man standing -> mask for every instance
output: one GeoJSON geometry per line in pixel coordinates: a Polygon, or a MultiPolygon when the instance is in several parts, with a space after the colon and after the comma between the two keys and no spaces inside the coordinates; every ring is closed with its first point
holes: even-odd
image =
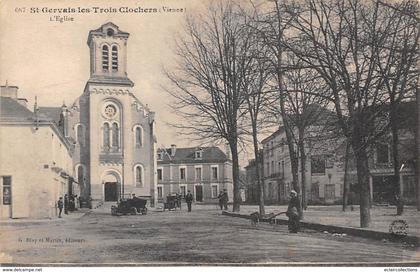
{"type": "Polygon", "coordinates": [[[223,200],[224,194],[222,190],[220,190],[220,192],[218,196],[217,197],[219,200],[219,205],[221,210],[223,210],[223,200]]]}
{"type": "Polygon", "coordinates": [[[191,193],[189,189],[185,197],[185,199],[187,203],[188,208],[188,212],[191,212],[191,208],[193,199],[193,195],[191,193]]]}
{"type": "Polygon", "coordinates": [[[228,194],[226,189],[224,189],[223,196],[223,205],[225,210],[228,210],[228,200],[229,202],[228,194]]]}
{"type": "Polygon", "coordinates": [[[64,213],[67,214],[68,214],[69,206],[69,198],[67,194],[65,194],[64,201],[64,213]]]}
{"type": "Polygon", "coordinates": [[[176,193],[176,200],[177,206],[181,211],[181,204],[182,198],[181,194],[176,193]]]}
{"type": "Polygon", "coordinates": [[[59,197],[59,199],[57,203],[57,206],[59,210],[59,216],[57,217],[61,218],[61,214],[63,209],[63,201],[62,197],[59,197]]]}
{"type": "Polygon", "coordinates": [[[286,214],[289,218],[288,224],[288,228],[290,233],[297,233],[300,229],[300,223],[299,223],[301,211],[301,207],[299,199],[296,191],[292,190],[290,193],[290,197],[291,197],[286,214]]]}

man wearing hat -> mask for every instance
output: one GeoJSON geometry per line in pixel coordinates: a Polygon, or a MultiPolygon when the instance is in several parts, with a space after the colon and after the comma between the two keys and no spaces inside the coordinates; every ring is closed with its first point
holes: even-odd
{"type": "Polygon", "coordinates": [[[189,189],[185,197],[185,199],[187,203],[188,208],[188,212],[191,212],[191,208],[193,199],[193,195],[191,193],[189,189]]]}
{"type": "Polygon", "coordinates": [[[289,218],[288,224],[288,228],[290,233],[297,233],[300,229],[299,219],[300,220],[301,207],[297,192],[293,190],[290,193],[290,199],[288,207],[286,214],[289,218]]]}

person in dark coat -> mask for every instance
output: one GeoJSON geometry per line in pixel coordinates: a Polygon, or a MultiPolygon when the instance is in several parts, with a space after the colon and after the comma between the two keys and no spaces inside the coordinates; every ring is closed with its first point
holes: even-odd
{"type": "Polygon", "coordinates": [[[223,194],[223,205],[225,210],[228,210],[228,203],[229,199],[228,194],[226,189],[224,189],[223,194]]]}
{"type": "Polygon", "coordinates": [[[64,201],[64,213],[67,214],[68,214],[69,206],[69,198],[67,194],[65,194],[64,201]]]}
{"type": "Polygon", "coordinates": [[[181,211],[181,205],[182,201],[181,203],[182,198],[181,194],[177,193],[176,194],[176,202],[177,206],[181,211]]]}
{"type": "Polygon", "coordinates": [[[69,209],[67,210],[71,211],[74,211],[75,209],[75,200],[74,195],[70,194],[69,199],[69,209]]]}
{"type": "Polygon", "coordinates": [[[301,207],[300,201],[299,199],[296,191],[292,190],[290,193],[290,198],[291,196],[286,214],[289,218],[288,223],[288,229],[290,233],[296,233],[301,230],[300,229],[300,224],[299,219],[300,221],[301,207]]]}
{"type": "Polygon", "coordinates": [[[185,197],[185,199],[187,203],[188,208],[188,212],[191,212],[191,208],[193,199],[193,195],[191,193],[189,189],[185,197]]]}
{"type": "Polygon", "coordinates": [[[61,218],[61,216],[63,208],[63,201],[62,197],[59,197],[59,199],[57,203],[57,206],[59,210],[59,214],[58,217],[61,218]]]}
{"type": "Polygon", "coordinates": [[[218,200],[219,204],[221,210],[223,210],[223,201],[224,193],[221,189],[220,192],[218,196],[216,197],[220,200],[218,200]]]}

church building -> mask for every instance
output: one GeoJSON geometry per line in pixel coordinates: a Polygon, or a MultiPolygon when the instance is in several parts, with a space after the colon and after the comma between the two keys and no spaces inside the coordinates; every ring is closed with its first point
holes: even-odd
{"type": "Polygon", "coordinates": [[[67,194],[79,195],[82,207],[96,207],[105,202],[114,202],[122,198],[127,198],[134,194],[139,197],[146,198],[152,207],[157,200],[156,157],[156,139],[154,135],[154,113],[139,101],[133,94],[134,83],[127,77],[127,44],[129,33],[121,31],[114,23],[107,23],[96,29],[90,31],[87,39],[90,55],[90,76],[81,95],[71,105],[58,107],[38,107],[36,103],[32,112],[26,104],[27,100],[18,96],[18,87],[5,85],[0,87],[0,154],[2,159],[0,165],[0,218],[22,218],[27,217],[40,218],[57,216],[56,201],[67,194]]]}
{"type": "MultiPolygon", "coordinates": [[[[87,43],[90,54],[90,76],[80,97],[71,105],[61,110],[59,121],[65,137],[73,139],[75,147],[73,156],[74,176],[80,187],[80,195],[83,203],[91,199],[94,205],[98,203],[109,201],[116,201],[122,197],[126,198],[132,194],[149,199],[153,206],[156,185],[155,170],[155,157],[154,114],[134,96],[133,91],[134,83],[127,77],[127,42],[130,34],[120,30],[118,26],[109,22],[89,32],[87,43]]],[[[47,108],[40,108],[46,113],[54,111],[47,108]]]]}

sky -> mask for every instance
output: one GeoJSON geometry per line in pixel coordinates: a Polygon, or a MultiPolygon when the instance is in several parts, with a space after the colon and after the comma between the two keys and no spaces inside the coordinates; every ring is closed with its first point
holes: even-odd
{"type": "MultiPolygon", "coordinates": [[[[128,77],[135,83],[134,94],[156,114],[156,134],[159,147],[168,146],[174,143],[181,148],[193,145],[167,124],[177,120],[168,105],[173,102],[162,87],[168,83],[163,73],[163,67],[169,67],[174,60],[173,41],[182,29],[182,25],[187,15],[198,11],[204,6],[200,0],[183,0],[99,1],[17,0],[2,0],[0,6],[0,86],[6,83],[19,87],[19,96],[28,99],[29,108],[33,107],[35,95],[39,106],[61,106],[64,101],[69,106],[80,96],[89,77],[89,49],[87,43],[88,32],[110,21],[119,26],[120,30],[131,33],[128,42],[128,77]],[[139,13],[135,12],[125,13],[126,8],[137,10],[153,8],[162,11],[155,13],[139,13]],[[183,12],[165,12],[166,8],[183,9],[183,12]],[[61,16],[64,22],[59,22],[57,16],[61,16]],[[59,12],[68,9],[70,13],[59,12]]],[[[245,166],[249,155],[242,154],[241,164],[245,166]]]]}

